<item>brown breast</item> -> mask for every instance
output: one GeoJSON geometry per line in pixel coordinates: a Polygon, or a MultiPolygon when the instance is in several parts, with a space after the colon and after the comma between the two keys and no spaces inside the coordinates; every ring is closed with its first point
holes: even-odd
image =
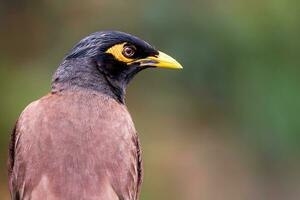
{"type": "Polygon", "coordinates": [[[38,199],[47,196],[51,199],[126,199],[130,200],[137,199],[139,187],[141,180],[141,166],[139,144],[133,123],[125,105],[119,103],[110,97],[93,92],[85,90],[75,92],[71,91],[48,95],[32,103],[24,110],[19,119],[16,128],[13,160],[12,173],[10,177],[12,192],[25,198],[38,199]]]}

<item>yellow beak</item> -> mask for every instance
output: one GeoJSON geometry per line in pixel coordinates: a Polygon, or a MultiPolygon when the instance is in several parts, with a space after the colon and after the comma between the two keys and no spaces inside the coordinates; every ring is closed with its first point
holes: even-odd
{"type": "Polygon", "coordinates": [[[136,60],[133,62],[139,62],[140,64],[140,66],[152,66],[160,68],[178,69],[182,69],[183,68],[181,64],[176,61],[175,59],[168,55],[160,51],[159,50],[159,54],[156,56],[150,56],[146,58],[136,60]]]}

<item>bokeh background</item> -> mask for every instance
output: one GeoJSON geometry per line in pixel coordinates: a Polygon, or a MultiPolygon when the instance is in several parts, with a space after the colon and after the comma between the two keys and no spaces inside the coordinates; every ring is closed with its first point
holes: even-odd
{"type": "Polygon", "coordinates": [[[92,32],[100,30],[119,30],[131,33],[142,38],[176,58],[184,67],[183,71],[161,70],[147,70],[138,75],[127,90],[127,103],[134,120],[142,142],[145,173],[141,199],[208,200],[300,200],[300,77],[300,2],[296,0],[155,0],[148,1],[134,0],[88,0],[84,1],[74,0],[1,0],[0,5],[0,125],[0,200],[9,199],[6,168],[7,148],[10,132],[18,116],[27,104],[49,92],[51,76],[67,51],[83,37],[92,32]]]}

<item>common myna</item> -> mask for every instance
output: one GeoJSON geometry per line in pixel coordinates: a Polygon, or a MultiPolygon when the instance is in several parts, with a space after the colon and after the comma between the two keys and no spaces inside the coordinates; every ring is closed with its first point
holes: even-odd
{"type": "Polygon", "coordinates": [[[140,71],[147,68],[169,68],[178,69],[182,68],[178,62],[169,56],[157,50],[143,40],[126,33],[114,31],[105,31],[91,34],[80,41],[65,57],[53,76],[51,93],[28,105],[19,117],[12,133],[9,154],[9,183],[12,199],[17,200],[138,200],[142,177],[142,170],[140,145],[136,131],[130,115],[125,105],[124,99],[126,86],[133,77],[140,71]]]}

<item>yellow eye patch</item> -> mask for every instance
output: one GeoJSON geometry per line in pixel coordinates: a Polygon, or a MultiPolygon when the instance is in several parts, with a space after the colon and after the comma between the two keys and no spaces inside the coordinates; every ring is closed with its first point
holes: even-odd
{"type": "Polygon", "coordinates": [[[128,63],[132,62],[134,59],[128,58],[124,56],[122,52],[123,52],[124,46],[127,43],[120,43],[122,44],[117,44],[109,48],[106,52],[107,53],[108,53],[112,54],[115,58],[116,59],[119,61],[123,62],[128,63]]]}

